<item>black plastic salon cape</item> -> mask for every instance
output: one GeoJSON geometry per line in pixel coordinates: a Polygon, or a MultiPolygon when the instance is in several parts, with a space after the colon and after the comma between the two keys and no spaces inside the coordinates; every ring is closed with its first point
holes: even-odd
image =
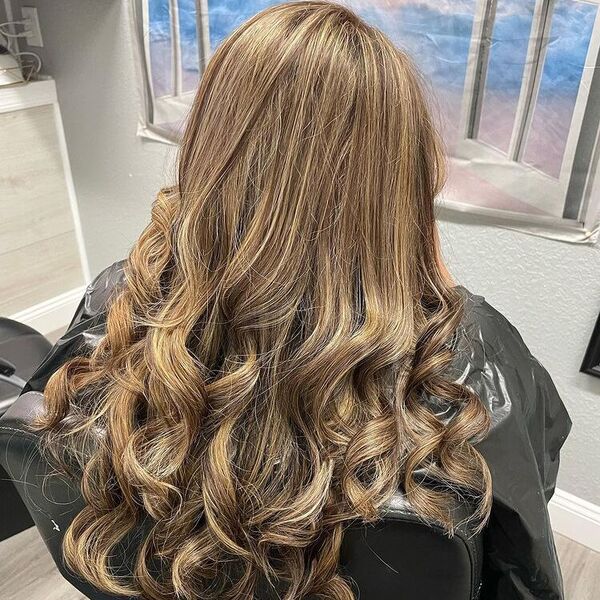
{"type": "MultiPolygon", "coordinates": [[[[413,600],[447,600],[451,596],[443,592],[447,584],[443,579],[463,568],[461,561],[477,566],[471,589],[454,597],[489,600],[560,600],[564,598],[562,580],[546,506],[554,491],[561,448],[571,428],[571,421],[548,372],[531,354],[516,329],[482,297],[458,286],[466,298],[466,313],[458,333],[453,376],[472,387],[491,414],[493,426],[486,439],[478,445],[492,472],[494,503],[490,521],[479,540],[466,543],[467,551],[456,554],[456,545],[439,564],[428,563],[436,553],[420,542],[419,532],[406,527],[393,548],[384,548],[389,558],[373,562],[373,548],[344,558],[358,574],[364,572],[364,582],[359,592],[362,600],[392,597],[413,600]],[[406,581],[393,591],[398,570],[392,568],[393,557],[397,557],[399,565],[415,564],[411,592],[407,592],[406,581]],[[429,576],[418,575],[422,562],[429,576]]],[[[72,355],[88,352],[103,337],[107,303],[124,281],[122,261],[106,269],[89,285],[68,329],[34,374],[11,410],[0,422],[0,462],[13,455],[12,471],[21,452],[23,465],[27,462],[28,444],[36,442],[19,431],[21,423],[40,408],[44,388],[51,374],[72,355]]],[[[22,494],[61,573],[92,600],[113,600],[69,574],[60,562],[60,546],[66,510],[56,512],[51,519],[41,506],[49,506],[47,497],[36,496],[36,485],[31,485],[22,489],[22,494]]]]}

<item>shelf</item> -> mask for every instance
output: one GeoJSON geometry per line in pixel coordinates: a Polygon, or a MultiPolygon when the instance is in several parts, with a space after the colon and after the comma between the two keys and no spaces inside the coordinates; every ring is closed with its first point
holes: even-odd
{"type": "Polygon", "coordinates": [[[19,84],[8,86],[0,86],[0,113],[26,109],[55,103],[57,99],[55,81],[52,79],[44,79],[29,82],[24,84],[19,84]]]}

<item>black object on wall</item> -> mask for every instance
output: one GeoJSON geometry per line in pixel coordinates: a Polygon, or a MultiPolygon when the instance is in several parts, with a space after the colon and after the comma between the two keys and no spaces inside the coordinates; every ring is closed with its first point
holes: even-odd
{"type": "Polygon", "coordinates": [[[597,320],[588,346],[581,366],[580,371],[600,378],[600,314],[597,320]]]}

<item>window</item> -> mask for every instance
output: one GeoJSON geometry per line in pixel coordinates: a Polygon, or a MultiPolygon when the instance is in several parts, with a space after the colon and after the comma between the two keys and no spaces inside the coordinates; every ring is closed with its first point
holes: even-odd
{"type": "Polygon", "coordinates": [[[183,122],[191,105],[200,75],[215,47],[237,26],[262,9],[278,3],[279,0],[250,0],[246,2],[241,0],[133,0],[134,22],[138,44],[138,52],[145,102],[145,117],[139,133],[143,136],[165,142],[176,143],[180,136],[183,122]]]}
{"type": "Polygon", "coordinates": [[[195,0],[139,0],[134,3],[134,21],[137,28],[140,62],[142,66],[146,108],[146,117],[142,134],[165,141],[176,142],[180,134],[181,126],[193,99],[201,71],[207,61],[210,50],[207,29],[205,30],[200,19],[201,3],[199,12],[195,0]]]}
{"type": "MultiPolygon", "coordinates": [[[[449,152],[449,180],[440,202],[447,208],[485,215],[504,225],[526,229],[531,233],[573,241],[594,241],[598,233],[600,178],[596,173],[600,111],[600,0],[385,0],[345,0],[346,4],[389,35],[398,46],[409,52],[431,83],[433,106],[449,152]]],[[[237,25],[279,0],[133,0],[146,109],[140,135],[176,143],[202,71],[212,51],[237,25]]]]}
{"type": "Polygon", "coordinates": [[[599,0],[499,0],[479,0],[476,6],[461,114],[460,135],[453,157],[454,178],[460,181],[464,170],[470,171],[468,178],[490,184],[495,193],[482,196],[479,206],[508,211],[538,225],[566,229],[592,227],[598,205],[590,201],[593,190],[596,159],[594,155],[598,130],[598,54],[600,38],[599,0]]]}

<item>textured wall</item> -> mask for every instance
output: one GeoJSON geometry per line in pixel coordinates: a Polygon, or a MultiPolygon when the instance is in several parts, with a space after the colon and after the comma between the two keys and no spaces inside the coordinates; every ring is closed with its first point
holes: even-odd
{"type": "MultiPolygon", "coordinates": [[[[94,274],[111,262],[123,256],[148,218],[150,204],[165,174],[167,147],[140,139],[135,136],[139,105],[133,64],[127,2],[114,0],[55,0],[48,2],[20,0],[24,5],[38,5],[45,45],[43,52],[46,70],[56,78],[91,269],[94,274]]],[[[457,280],[474,292],[484,296],[516,325],[531,350],[550,372],[574,422],[572,433],[564,448],[559,484],[562,489],[600,505],[600,380],[580,373],[579,368],[600,304],[600,247],[579,246],[547,240],[482,224],[462,214],[457,222],[442,221],[441,225],[445,256],[457,280]]]]}

